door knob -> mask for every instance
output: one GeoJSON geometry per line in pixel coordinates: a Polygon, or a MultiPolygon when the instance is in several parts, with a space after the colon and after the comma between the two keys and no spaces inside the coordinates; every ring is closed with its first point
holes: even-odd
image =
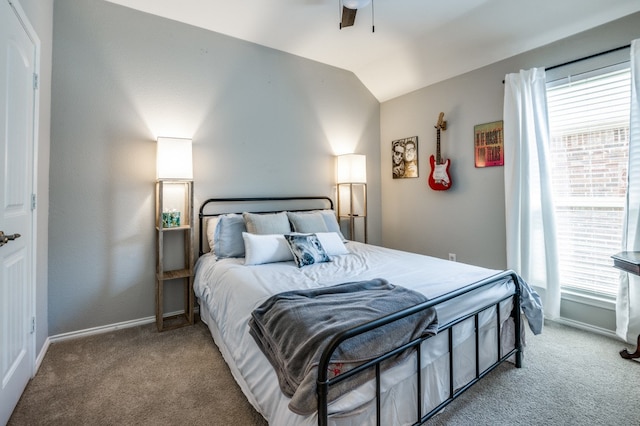
{"type": "Polygon", "coordinates": [[[14,240],[20,237],[22,235],[18,234],[4,234],[4,232],[0,230],[0,247],[6,244],[10,241],[14,240]]]}

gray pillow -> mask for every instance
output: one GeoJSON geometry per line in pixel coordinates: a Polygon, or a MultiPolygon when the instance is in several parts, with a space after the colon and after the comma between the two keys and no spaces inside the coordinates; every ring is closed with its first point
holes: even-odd
{"type": "Polygon", "coordinates": [[[323,216],[328,232],[337,232],[344,242],[346,240],[341,231],[337,218],[336,214],[334,210],[320,210],[319,213],[323,216]]]}
{"type": "Polygon", "coordinates": [[[247,232],[254,234],[285,234],[291,232],[289,221],[286,213],[282,212],[271,214],[259,214],[244,212],[243,216],[247,232]]]}
{"type": "Polygon", "coordinates": [[[242,215],[233,214],[219,216],[216,224],[213,241],[213,250],[216,256],[220,258],[241,257],[245,257],[245,247],[242,235],[246,230],[244,219],[242,215]]]}
{"type": "Polygon", "coordinates": [[[295,232],[306,233],[327,232],[329,231],[326,225],[323,215],[319,212],[287,212],[288,218],[292,225],[295,232]]]}

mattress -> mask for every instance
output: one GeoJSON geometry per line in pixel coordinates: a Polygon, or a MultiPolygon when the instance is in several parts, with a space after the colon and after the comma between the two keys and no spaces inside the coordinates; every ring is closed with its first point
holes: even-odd
{"type": "MultiPolygon", "coordinates": [[[[353,281],[383,278],[394,284],[415,290],[432,299],[496,274],[500,271],[435,258],[356,242],[347,242],[348,255],[332,256],[332,261],[298,268],[292,261],[246,266],[242,258],[217,259],[211,254],[203,255],[197,262],[194,290],[199,302],[201,319],[207,324],[216,343],[236,380],[249,401],[272,425],[317,425],[317,415],[299,416],[288,409],[288,399],[280,390],[275,372],[249,333],[248,323],[252,311],[272,295],[295,289],[309,289],[353,281]]],[[[415,420],[415,397],[407,397],[416,393],[416,354],[382,374],[382,424],[412,424],[415,420]]],[[[422,344],[422,379],[424,390],[423,412],[427,412],[449,396],[449,333],[440,333],[422,344]]],[[[369,381],[329,405],[330,424],[345,426],[375,424],[375,385],[369,381]]],[[[439,324],[443,326],[484,304],[500,300],[510,293],[514,285],[510,279],[504,279],[455,299],[436,306],[439,324]]],[[[454,388],[462,387],[475,377],[475,325],[473,318],[455,326],[452,331],[454,351],[454,388]]],[[[480,368],[485,369],[498,358],[496,307],[491,307],[479,315],[480,343],[480,368]]],[[[501,353],[506,353],[514,347],[514,323],[511,317],[512,300],[500,302],[501,353]]],[[[536,324],[531,328],[538,332],[541,326],[542,312],[532,290],[523,282],[525,314],[536,324]]]]}

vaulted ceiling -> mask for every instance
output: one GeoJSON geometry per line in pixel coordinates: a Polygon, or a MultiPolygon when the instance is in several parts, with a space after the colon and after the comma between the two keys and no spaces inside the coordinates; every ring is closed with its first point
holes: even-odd
{"type": "Polygon", "coordinates": [[[283,51],[353,72],[372,93],[381,102],[463,73],[555,41],[633,13],[640,11],[640,0],[376,0],[358,11],[354,26],[340,29],[341,0],[110,0],[118,4],[283,51]]]}

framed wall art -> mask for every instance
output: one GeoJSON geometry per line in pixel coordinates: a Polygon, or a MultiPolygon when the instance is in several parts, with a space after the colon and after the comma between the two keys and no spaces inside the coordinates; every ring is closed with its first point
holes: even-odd
{"type": "Polygon", "coordinates": [[[503,120],[474,126],[474,140],[475,162],[475,167],[479,168],[504,165],[504,150],[503,127],[503,120]]]}
{"type": "Polygon", "coordinates": [[[401,139],[392,141],[392,175],[394,179],[407,178],[418,178],[418,136],[401,139]]]}

